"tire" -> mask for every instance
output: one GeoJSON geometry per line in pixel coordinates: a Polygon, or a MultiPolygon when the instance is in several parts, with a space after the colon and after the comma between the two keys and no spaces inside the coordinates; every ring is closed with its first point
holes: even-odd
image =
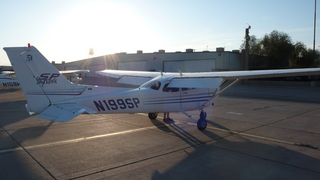
{"type": "Polygon", "coordinates": [[[200,115],[200,119],[206,119],[207,115],[208,114],[204,111],[201,111],[200,115]]]}
{"type": "Polygon", "coordinates": [[[152,120],[157,118],[158,113],[148,113],[149,120],[150,118],[152,120]]]}
{"type": "Polygon", "coordinates": [[[205,119],[199,119],[197,123],[197,126],[199,130],[205,130],[207,126],[207,120],[205,119]]]}

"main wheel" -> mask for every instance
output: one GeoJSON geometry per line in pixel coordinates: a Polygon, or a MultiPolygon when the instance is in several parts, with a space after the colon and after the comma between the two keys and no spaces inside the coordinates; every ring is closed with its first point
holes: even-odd
{"type": "Polygon", "coordinates": [[[201,130],[205,130],[207,126],[207,120],[206,119],[202,119],[202,118],[198,120],[197,125],[198,129],[201,130]]]}
{"type": "Polygon", "coordinates": [[[152,119],[156,119],[158,114],[159,113],[148,113],[148,117],[152,120],[152,119]]]}

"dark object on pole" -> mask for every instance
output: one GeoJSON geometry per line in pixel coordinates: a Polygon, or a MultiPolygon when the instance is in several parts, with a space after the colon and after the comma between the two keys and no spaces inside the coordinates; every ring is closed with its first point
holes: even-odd
{"type": "Polygon", "coordinates": [[[314,33],[313,48],[313,61],[315,64],[315,43],[316,29],[316,0],[315,0],[314,15],[314,33]]]}
{"type": "Polygon", "coordinates": [[[251,28],[250,24],[248,28],[246,28],[245,33],[245,38],[246,42],[245,47],[245,63],[244,70],[248,70],[249,68],[249,55],[250,47],[249,43],[250,39],[249,31],[251,28]]]}
{"type": "MultiPolygon", "coordinates": [[[[249,55],[250,47],[249,43],[250,39],[249,31],[251,28],[250,24],[249,27],[245,29],[245,53],[244,66],[244,70],[249,70],[249,55]]],[[[248,80],[243,80],[242,83],[244,85],[248,85],[248,80]]]]}

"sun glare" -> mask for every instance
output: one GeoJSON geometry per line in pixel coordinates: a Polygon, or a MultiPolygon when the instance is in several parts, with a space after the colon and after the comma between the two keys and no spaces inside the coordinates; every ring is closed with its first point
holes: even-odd
{"type": "MultiPolygon", "coordinates": [[[[87,58],[89,53],[90,48],[94,48],[94,56],[102,55],[120,52],[134,52],[137,50],[143,50],[144,47],[148,47],[151,43],[156,41],[156,37],[146,23],[136,14],[129,8],[118,4],[90,2],[90,3],[82,4],[69,11],[69,12],[59,19],[53,25],[49,35],[49,43],[59,47],[61,52],[63,53],[62,56],[65,61],[69,61],[87,58]],[[73,54],[73,59],[66,59],[69,54],[73,54]]],[[[61,60],[57,59],[55,60],[59,62],[61,60]]]]}

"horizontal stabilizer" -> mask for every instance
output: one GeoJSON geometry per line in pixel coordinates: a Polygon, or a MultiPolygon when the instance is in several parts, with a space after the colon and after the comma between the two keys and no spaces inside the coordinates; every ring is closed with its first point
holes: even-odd
{"type": "Polygon", "coordinates": [[[39,115],[36,117],[39,118],[61,122],[65,122],[70,120],[79,115],[84,113],[91,114],[95,113],[97,112],[93,110],[81,105],[77,104],[59,104],[57,105],[51,105],[46,109],[39,115]]]}

